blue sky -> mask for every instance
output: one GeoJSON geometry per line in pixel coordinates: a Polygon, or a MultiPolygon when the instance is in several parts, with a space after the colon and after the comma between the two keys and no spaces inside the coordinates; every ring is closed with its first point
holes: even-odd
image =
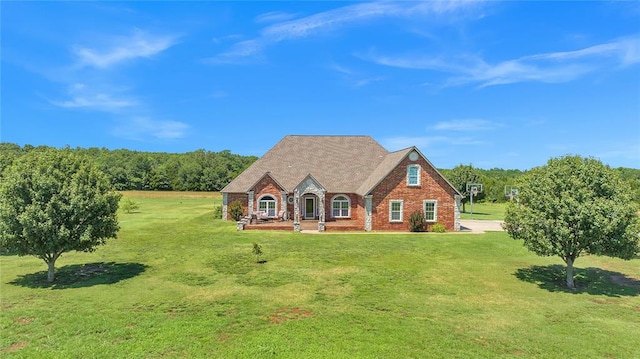
{"type": "Polygon", "coordinates": [[[611,166],[640,167],[640,2],[417,2],[137,2],[1,2],[1,141],[35,145],[120,148],[145,151],[184,152],[201,149],[260,156],[287,134],[370,135],[390,151],[416,145],[438,168],[451,168],[462,163],[484,168],[526,169],[543,164],[551,157],[569,154],[597,157],[611,166]]]}

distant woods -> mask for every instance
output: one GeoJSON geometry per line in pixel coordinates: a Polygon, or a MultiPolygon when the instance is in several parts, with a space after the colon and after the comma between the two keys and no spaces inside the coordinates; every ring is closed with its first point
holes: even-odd
{"type": "MultiPolygon", "coordinates": [[[[244,156],[233,154],[228,151],[213,152],[202,150],[180,154],[130,151],[125,149],[111,150],[103,148],[66,148],[68,150],[91,159],[109,178],[114,190],[152,190],[175,191],[219,191],[234,178],[256,160],[256,156],[244,156]]],[[[41,150],[46,147],[36,147],[27,145],[23,147],[10,143],[0,143],[0,174],[4,171],[15,159],[31,151],[41,150]]]]}
{"type": "MultiPolygon", "coordinates": [[[[125,149],[109,150],[104,148],[66,149],[85,156],[95,162],[98,167],[108,175],[114,190],[152,190],[175,191],[219,191],[234,178],[255,161],[258,157],[236,155],[227,150],[218,152],[212,152],[201,149],[196,151],[180,154],[130,151],[125,149]]],[[[504,193],[505,186],[512,186],[525,171],[496,168],[487,170],[475,168],[470,165],[461,165],[451,169],[440,169],[441,173],[451,181],[457,177],[455,172],[471,172],[483,186],[484,191],[473,201],[496,202],[508,201],[504,193]]],[[[23,147],[10,143],[0,143],[0,176],[14,159],[30,151],[45,148],[27,145],[23,147]]],[[[622,168],[614,169],[622,179],[629,182],[633,191],[632,196],[636,202],[640,202],[640,169],[622,168]]]]}
{"type": "MultiPolygon", "coordinates": [[[[455,180],[458,176],[460,172],[472,172],[476,180],[483,185],[483,192],[474,197],[474,201],[483,202],[505,202],[510,200],[505,195],[505,185],[509,190],[512,186],[516,187],[516,180],[523,175],[526,171],[509,169],[493,168],[488,170],[475,168],[471,165],[460,165],[450,169],[440,169],[439,171],[456,186],[455,180]]],[[[622,180],[629,182],[632,191],[631,195],[634,201],[640,203],[640,169],[636,169],[620,167],[614,170],[622,180]]],[[[464,194],[465,190],[463,187],[460,192],[464,194]]]]}

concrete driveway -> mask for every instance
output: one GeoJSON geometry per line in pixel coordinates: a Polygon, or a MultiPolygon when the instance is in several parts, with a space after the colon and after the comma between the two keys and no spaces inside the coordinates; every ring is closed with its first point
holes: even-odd
{"type": "Polygon", "coordinates": [[[503,221],[495,220],[460,220],[461,227],[461,231],[467,232],[478,233],[483,233],[489,231],[505,231],[502,227],[503,221]]]}

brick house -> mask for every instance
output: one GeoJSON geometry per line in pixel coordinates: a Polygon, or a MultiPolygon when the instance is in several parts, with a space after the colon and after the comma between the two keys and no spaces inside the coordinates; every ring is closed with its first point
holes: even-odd
{"type": "Polygon", "coordinates": [[[279,223],[289,223],[298,232],[302,221],[317,221],[318,231],[324,231],[329,224],[348,220],[352,228],[358,228],[366,231],[381,230],[408,231],[409,216],[416,211],[422,212],[427,221],[427,231],[435,223],[442,223],[448,231],[460,230],[459,213],[460,193],[438,171],[415,146],[390,153],[369,136],[305,136],[291,135],[285,137],[259,159],[221,190],[223,197],[223,219],[229,220],[228,205],[235,201],[241,201],[244,214],[248,216],[259,212],[279,223]]]}

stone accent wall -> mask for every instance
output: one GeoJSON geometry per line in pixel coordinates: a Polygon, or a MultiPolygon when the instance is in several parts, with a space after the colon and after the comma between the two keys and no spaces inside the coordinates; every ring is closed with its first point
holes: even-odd
{"type": "MultiPolygon", "coordinates": [[[[455,202],[454,198],[455,192],[422,157],[415,161],[410,161],[407,156],[372,192],[372,230],[386,230],[409,231],[409,216],[416,211],[423,213],[423,200],[438,200],[437,217],[437,222],[444,224],[448,231],[455,231],[455,202]],[[402,223],[389,222],[389,200],[403,200],[403,219],[402,223]],[[407,186],[407,168],[408,164],[420,164],[420,186],[407,186]]],[[[430,230],[433,223],[429,223],[426,230],[430,230]]]]}
{"type": "Polygon", "coordinates": [[[294,223],[294,231],[300,231],[300,222],[301,218],[300,211],[300,207],[304,208],[304,204],[301,202],[305,194],[314,194],[317,198],[316,209],[318,213],[318,231],[325,231],[325,226],[326,196],[326,190],[314,179],[310,176],[307,176],[294,190],[294,213],[293,217],[294,223]]]}
{"type": "Polygon", "coordinates": [[[222,218],[223,220],[227,220],[228,202],[228,193],[223,193],[222,196],[223,196],[222,201],[222,218]]]}
{"type": "Polygon", "coordinates": [[[364,227],[365,231],[371,231],[372,229],[372,195],[368,195],[363,198],[364,200],[364,227]]]}

